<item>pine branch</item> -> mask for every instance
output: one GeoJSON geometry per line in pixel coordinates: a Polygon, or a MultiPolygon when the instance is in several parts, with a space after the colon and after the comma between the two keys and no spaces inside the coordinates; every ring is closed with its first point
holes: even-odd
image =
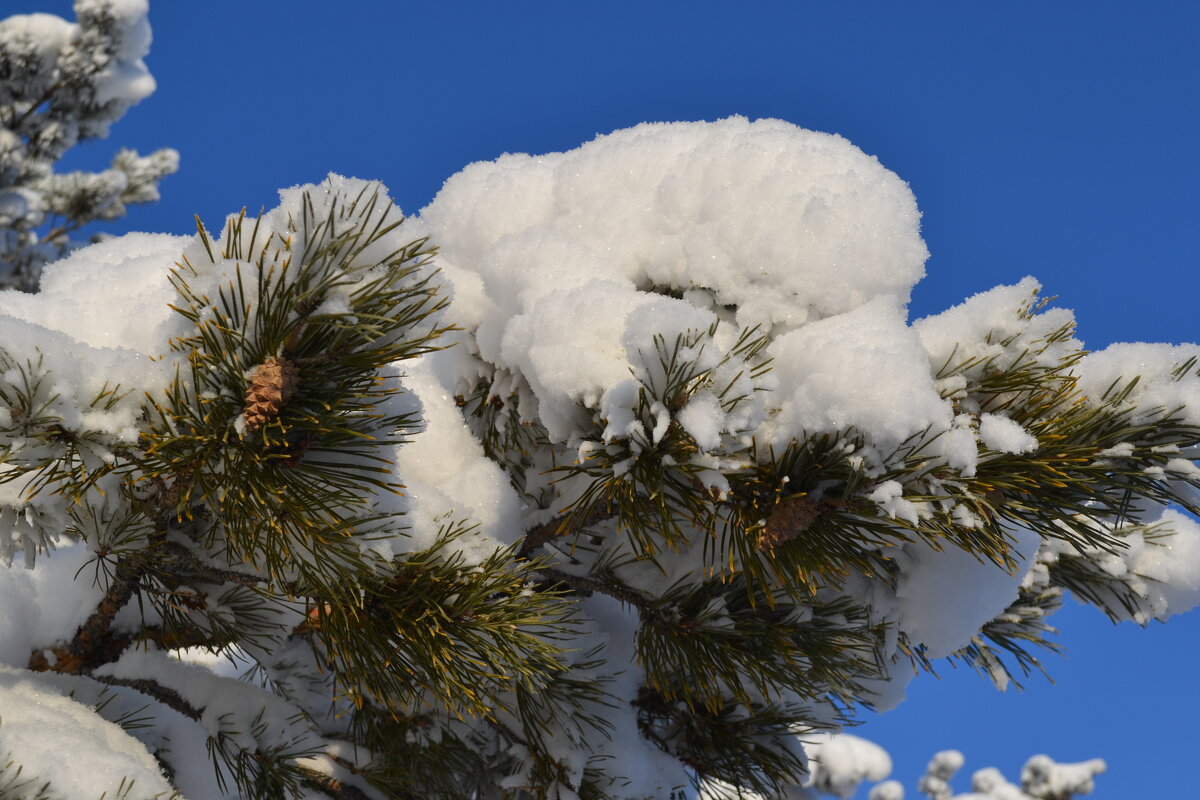
{"type": "Polygon", "coordinates": [[[97,667],[116,659],[134,639],[129,634],[113,632],[112,626],[115,616],[134,595],[146,570],[146,561],[126,558],[118,561],[111,583],[95,610],[79,628],[67,645],[50,648],[56,659],[52,664],[40,649],[31,655],[29,668],[36,671],[50,670],[67,674],[89,674],[97,667]]]}
{"type": "Polygon", "coordinates": [[[10,130],[16,130],[40,108],[44,104],[50,101],[58,90],[62,88],[62,81],[57,81],[47,88],[45,92],[38,98],[29,104],[28,108],[19,116],[14,118],[7,126],[10,130]]]}
{"type": "MultiPolygon", "coordinates": [[[[310,770],[304,770],[303,783],[310,788],[321,792],[337,800],[373,800],[370,796],[358,788],[329,776],[310,770]]],[[[395,800],[403,800],[401,797],[395,800]]]]}
{"type": "Polygon", "coordinates": [[[657,601],[622,585],[611,577],[603,578],[588,576],[574,575],[553,567],[537,567],[536,572],[550,581],[552,585],[563,584],[584,596],[588,596],[594,593],[606,595],[635,608],[643,618],[661,621],[666,621],[670,617],[663,610],[657,601]]]}
{"type": "Polygon", "coordinates": [[[202,711],[196,708],[189,703],[175,690],[165,687],[151,679],[130,679],[94,674],[89,676],[94,680],[112,686],[120,686],[130,688],[150,697],[168,707],[199,723],[202,718],[202,711]]]}
{"type": "Polygon", "coordinates": [[[585,514],[571,513],[558,516],[533,528],[525,535],[517,552],[520,557],[527,557],[534,551],[550,541],[584,531],[586,528],[612,518],[614,514],[605,503],[596,503],[585,514]]]}
{"type": "Polygon", "coordinates": [[[180,542],[172,541],[164,541],[156,549],[161,556],[171,559],[177,564],[182,564],[183,568],[171,571],[182,583],[191,583],[198,582],[218,585],[230,583],[246,586],[256,586],[266,583],[267,579],[261,576],[232,570],[219,568],[207,563],[180,542]]]}

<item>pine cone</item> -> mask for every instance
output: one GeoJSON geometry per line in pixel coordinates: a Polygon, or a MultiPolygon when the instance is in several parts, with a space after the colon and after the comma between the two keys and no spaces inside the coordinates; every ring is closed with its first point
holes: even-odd
{"type": "Polygon", "coordinates": [[[168,513],[175,519],[176,509],[179,504],[183,487],[190,481],[195,469],[191,468],[186,468],[175,474],[169,486],[162,484],[163,490],[157,502],[154,517],[155,518],[164,513],[168,513]]]}
{"type": "Polygon", "coordinates": [[[256,368],[251,376],[243,414],[248,429],[257,430],[278,413],[290,400],[298,388],[298,370],[294,363],[287,358],[271,356],[256,368]]]}
{"type": "Polygon", "coordinates": [[[769,550],[794,538],[808,529],[811,525],[828,507],[824,502],[814,500],[802,493],[785,497],[774,508],[759,536],[758,546],[759,550],[769,550]]]}

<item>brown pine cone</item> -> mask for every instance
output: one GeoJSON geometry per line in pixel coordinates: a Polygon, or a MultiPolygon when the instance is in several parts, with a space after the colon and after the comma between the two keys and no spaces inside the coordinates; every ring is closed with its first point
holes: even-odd
{"type": "Polygon", "coordinates": [[[270,356],[256,368],[250,377],[250,385],[247,391],[243,415],[248,429],[257,430],[278,413],[290,400],[298,388],[298,370],[294,363],[285,357],[270,356]]]}
{"type": "Polygon", "coordinates": [[[815,520],[827,509],[826,505],[803,494],[795,494],[782,499],[774,508],[759,536],[758,546],[759,550],[769,550],[794,538],[808,529],[815,520]]]}

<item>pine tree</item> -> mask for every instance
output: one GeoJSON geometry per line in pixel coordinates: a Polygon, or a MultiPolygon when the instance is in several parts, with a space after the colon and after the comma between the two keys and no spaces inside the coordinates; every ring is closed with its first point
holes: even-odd
{"type": "MultiPolygon", "coordinates": [[[[0,552],[11,564],[0,589],[75,620],[68,635],[48,639],[49,623],[32,625],[19,662],[0,676],[0,797],[76,797],[415,798],[662,798],[696,785],[710,798],[845,792],[818,754],[810,770],[804,745],[852,721],[863,706],[886,708],[907,679],[948,655],[1003,685],[1042,668],[1038,652],[1055,648],[1047,620],[1067,589],[1116,618],[1146,622],[1197,604],[1185,582],[1199,565],[1162,556],[1193,553],[1200,528],[1178,510],[1200,512],[1200,347],[1084,352],[1068,313],[1038,298],[1033,281],[996,289],[909,328],[898,305],[845,290],[826,297],[817,279],[822,251],[820,236],[852,236],[827,220],[845,209],[886,242],[878,258],[924,258],[908,188],[846,142],[784,125],[734,119],[708,125],[640,126],[559,156],[470,167],[417,219],[405,219],[378,184],[339,178],[282,192],[280,207],[256,217],[233,214],[219,233],[109,241],[46,270],[42,295],[0,309],[0,552]],[[590,212],[575,174],[631,176],[606,158],[637,158],[661,188],[704,173],[749,175],[724,151],[818,159],[850,166],[832,176],[773,167],[761,179],[825,198],[818,222],[799,218],[797,235],[812,246],[809,274],[775,273],[760,287],[664,259],[650,268],[619,250],[659,238],[611,237],[603,226],[622,217],[620,194],[595,193],[612,218],[590,212]],[[613,247],[599,257],[555,233],[505,232],[534,185],[574,209],[613,247]],[[36,754],[45,740],[20,728],[35,706],[94,770],[95,792],[68,794],[36,754]],[[999,604],[958,632],[939,627],[940,601],[975,597],[997,582],[999,604]],[[144,266],[108,296],[71,300],[80,269],[115,276],[122,252],[144,266]],[[576,262],[644,276],[638,282],[598,278],[576,262]],[[550,190],[539,170],[565,165],[550,190]],[[89,303],[106,304],[104,318],[84,319],[89,303]]],[[[1089,789],[1093,771],[1047,795],[1030,777],[1029,796],[1064,798],[1089,789]]],[[[855,256],[869,286],[883,285],[861,251],[855,256]]],[[[728,229],[756,248],[742,221],[728,229]]],[[[650,203],[630,187],[629,209],[650,203]]]]}
{"type": "Polygon", "coordinates": [[[72,235],[93,221],[110,221],[124,216],[128,206],[158,200],[158,181],[177,170],[179,157],[175,151],[164,147],[145,157],[130,149],[118,149],[108,169],[98,172],[55,173],[54,166],[77,143],[107,136],[111,125],[154,90],[155,83],[142,60],[151,44],[146,0],[76,0],[76,24],[48,14],[16,15],[0,21],[0,287],[34,291],[41,268],[81,245],[72,235]]]}

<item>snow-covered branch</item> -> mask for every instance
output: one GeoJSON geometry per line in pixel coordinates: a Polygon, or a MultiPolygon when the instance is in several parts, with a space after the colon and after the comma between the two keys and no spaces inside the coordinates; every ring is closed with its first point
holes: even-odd
{"type": "Polygon", "coordinates": [[[145,157],[130,149],[119,149],[107,171],[54,173],[54,163],[79,142],[107,136],[110,127],[129,108],[152,94],[156,85],[143,60],[151,45],[147,0],[77,0],[75,24],[45,13],[15,15],[0,21],[0,288],[36,289],[40,268],[83,244],[70,236],[91,221],[124,217],[128,205],[157,201],[159,180],[177,170],[179,154],[165,147],[145,157]]]}

